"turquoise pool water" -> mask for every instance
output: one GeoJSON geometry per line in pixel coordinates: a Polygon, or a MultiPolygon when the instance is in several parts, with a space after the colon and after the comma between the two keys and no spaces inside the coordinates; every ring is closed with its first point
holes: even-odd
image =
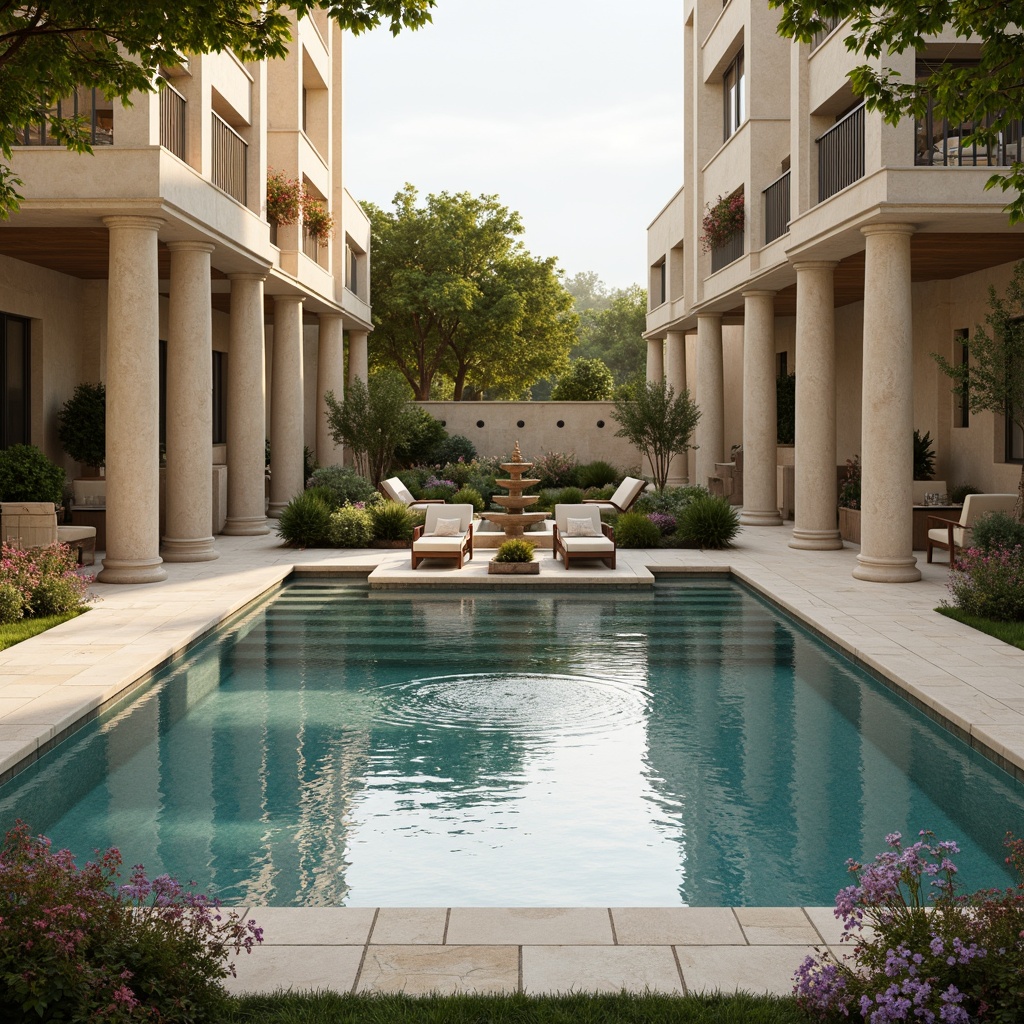
{"type": "Polygon", "coordinates": [[[1024,792],[1015,781],[756,597],[724,580],[656,585],[652,593],[502,591],[482,593],[371,591],[364,586],[298,583],[203,643],[124,709],[83,730],[0,791],[0,826],[21,817],[85,860],[96,849],[117,845],[126,862],[194,881],[228,901],[280,905],[828,905],[847,880],[845,860],[874,856],[888,832],[927,829],[962,844],[965,881],[972,886],[1008,884],[1000,842],[1007,828],[1024,834],[1024,792]]]}

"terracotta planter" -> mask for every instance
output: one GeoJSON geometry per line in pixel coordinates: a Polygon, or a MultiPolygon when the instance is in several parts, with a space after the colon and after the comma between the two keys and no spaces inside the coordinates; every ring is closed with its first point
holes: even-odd
{"type": "Polygon", "coordinates": [[[839,507],[839,528],[842,539],[859,545],[861,541],[861,510],[839,507]]]}
{"type": "Polygon", "coordinates": [[[526,562],[500,562],[493,560],[488,563],[488,574],[506,574],[510,575],[527,574],[539,574],[540,568],[540,563],[536,561],[526,562]]]}

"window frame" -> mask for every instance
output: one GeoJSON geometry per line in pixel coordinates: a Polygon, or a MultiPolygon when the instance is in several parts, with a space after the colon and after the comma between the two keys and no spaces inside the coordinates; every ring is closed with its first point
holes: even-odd
{"type": "Polygon", "coordinates": [[[0,417],[0,448],[5,449],[17,444],[31,444],[31,319],[0,311],[0,394],[3,404],[3,413],[0,417]],[[9,369],[8,344],[20,344],[22,349],[21,356],[21,386],[23,397],[23,406],[17,429],[12,429],[8,409],[9,369]],[[11,323],[19,324],[23,333],[20,342],[14,342],[9,336],[8,328],[11,323]]]}
{"type": "Polygon", "coordinates": [[[723,105],[723,142],[728,140],[739,130],[746,118],[744,49],[742,46],[725,69],[722,75],[723,105]]]}

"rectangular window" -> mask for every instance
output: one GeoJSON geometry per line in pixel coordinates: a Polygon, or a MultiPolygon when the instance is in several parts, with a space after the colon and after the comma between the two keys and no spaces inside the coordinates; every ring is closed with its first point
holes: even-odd
{"type": "Polygon", "coordinates": [[[213,429],[212,444],[226,444],[226,353],[221,351],[212,351],[212,358],[212,423],[213,429]]]}
{"type": "Polygon", "coordinates": [[[359,276],[358,272],[359,268],[359,264],[358,253],[354,250],[356,249],[349,247],[349,275],[348,289],[355,295],[359,294],[358,280],[359,276]]]}
{"type": "Polygon", "coordinates": [[[0,313],[0,376],[0,391],[3,401],[3,410],[0,419],[0,447],[5,449],[16,444],[30,443],[30,323],[28,319],[0,313]]]}
{"type": "Polygon", "coordinates": [[[784,351],[776,354],[776,373],[777,377],[784,377],[788,376],[788,352],[784,351]]]}
{"type": "Polygon", "coordinates": [[[723,140],[730,138],[738,129],[745,118],[745,97],[744,54],[742,48],[727,68],[723,76],[724,128],[723,140]]]}

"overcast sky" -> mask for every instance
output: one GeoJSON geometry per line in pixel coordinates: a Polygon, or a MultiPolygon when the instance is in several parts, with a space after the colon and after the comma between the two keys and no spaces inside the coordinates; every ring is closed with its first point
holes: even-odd
{"type": "Polygon", "coordinates": [[[556,256],[567,274],[593,269],[612,288],[646,282],[646,227],[682,183],[682,1],[673,0],[438,0],[432,25],[393,38],[386,29],[345,39],[344,173],[346,186],[355,197],[388,208],[396,191],[408,180],[423,194],[442,191],[498,194],[503,202],[523,216],[526,246],[535,256],[556,256]]]}

